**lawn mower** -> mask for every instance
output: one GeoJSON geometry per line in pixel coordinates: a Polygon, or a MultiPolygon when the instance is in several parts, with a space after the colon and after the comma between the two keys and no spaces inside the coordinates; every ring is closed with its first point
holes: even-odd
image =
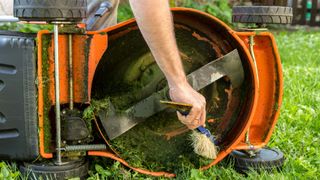
{"type": "MultiPolygon", "coordinates": [[[[206,97],[208,118],[207,127],[216,138],[219,149],[217,158],[200,162],[198,157],[190,151],[187,135],[190,131],[177,121],[169,118],[176,118],[175,112],[163,106],[159,101],[166,98],[166,80],[154,60],[133,18],[119,24],[93,31],[81,23],[88,13],[86,0],[34,1],[22,0],[14,2],[14,15],[21,21],[33,22],[41,21],[54,25],[53,31],[41,30],[35,34],[6,31],[0,31],[0,159],[21,162],[20,170],[31,179],[66,179],[76,177],[85,178],[88,172],[88,156],[97,156],[113,159],[138,172],[153,176],[175,177],[176,173],[171,167],[151,168],[144,164],[137,165],[132,159],[133,154],[129,152],[133,149],[137,150],[135,156],[147,157],[150,162],[157,161],[161,164],[167,156],[166,165],[183,161],[186,156],[198,169],[205,170],[229,156],[235,159],[235,167],[239,170],[281,168],[284,159],[283,152],[266,147],[279,115],[282,99],[283,83],[281,62],[273,35],[261,26],[266,23],[290,23],[292,16],[291,8],[281,6],[273,7],[261,6],[247,7],[243,6],[235,7],[233,18],[235,22],[259,24],[259,28],[243,28],[236,31],[217,18],[201,11],[187,8],[172,8],[176,37],[185,70],[191,85],[206,97]],[[111,102],[118,114],[125,114],[136,121],[135,126],[127,128],[127,118],[117,118],[118,128],[110,128],[112,124],[105,123],[99,112],[109,108],[111,102]],[[121,131],[117,137],[109,137],[116,131],[121,131]],[[128,131],[121,132],[124,126],[128,131]],[[269,14],[262,10],[269,9],[269,14]],[[149,151],[140,152],[143,148],[149,151]]],[[[94,10],[94,16],[88,22],[98,21],[101,17],[106,17],[113,7],[112,2],[104,2],[94,10]]]]}

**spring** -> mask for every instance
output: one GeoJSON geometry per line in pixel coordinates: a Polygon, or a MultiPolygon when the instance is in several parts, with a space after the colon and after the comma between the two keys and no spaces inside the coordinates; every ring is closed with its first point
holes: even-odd
{"type": "Polygon", "coordinates": [[[64,147],[65,151],[81,151],[96,150],[104,150],[106,149],[106,145],[104,144],[93,144],[89,145],[68,145],[64,147]]]}

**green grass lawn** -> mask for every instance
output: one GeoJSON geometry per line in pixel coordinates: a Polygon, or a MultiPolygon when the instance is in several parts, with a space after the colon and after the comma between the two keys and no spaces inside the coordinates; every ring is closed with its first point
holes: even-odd
{"type": "MultiPolygon", "coordinates": [[[[195,169],[185,169],[184,173],[177,177],[177,179],[275,179],[317,179],[320,175],[320,114],[319,116],[320,104],[320,32],[292,32],[288,33],[282,32],[275,35],[283,64],[284,78],[284,97],[279,120],[270,142],[269,146],[278,148],[282,150],[286,156],[286,160],[282,171],[270,173],[264,172],[261,173],[251,172],[246,177],[238,173],[229,165],[224,161],[206,171],[199,171],[195,169]]],[[[91,179],[101,179],[101,177],[108,177],[108,179],[121,179],[126,178],[140,179],[153,178],[139,174],[122,167],[122,165],[107,159],[103,159],[103,163],[100,159],[98,164],[92,165],[96,171],[90,171],[91,179]]],[[[0,162],[0,180],[7,179],[2,177],[11,177],[16,180],[18,174],[14,165],[8,166],[5,162],[0,162]]]]}

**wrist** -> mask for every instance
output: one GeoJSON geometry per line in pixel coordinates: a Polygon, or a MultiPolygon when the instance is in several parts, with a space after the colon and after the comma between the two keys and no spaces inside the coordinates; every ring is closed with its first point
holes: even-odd
{"type": "Polygon", "coordinates": [[[169,89],[173,90],[174,89],[181,89],[187,87],[185,86],[190,86],[188,82],[186,77],[184,76],[185,77],[176,78],[172,80],[169,80],[168,78],[168,83],[169,89]]]}

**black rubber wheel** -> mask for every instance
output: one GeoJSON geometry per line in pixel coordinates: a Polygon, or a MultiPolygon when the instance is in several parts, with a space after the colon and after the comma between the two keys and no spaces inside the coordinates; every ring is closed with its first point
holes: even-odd
{"type": "Polygon", "coordinates": [[[41,179],[44,180],[61,180],[75,178],[85,179],[87,175],[88,171],[88,162],[83,160],[78,160],[76,161],[71,161],[67,162],[60,166],[55,165],[52,161],[48,162],[34,163],[24,163],[24,164],[20,166],[20,170],[26,179],[35,180],[41,179]]]}
{"type": "Polygon", "coordinates": [[[248,154],[242,151],[235,150],[229,155],[231,160],[234,162],[235,169],[240,172],[244,173],[251,169],[259,172],[260,171],[262,170],[271,171],[275,169],[280,170],[282,167],[285,159],[283,153],[279,150],[268,148],[262,148],[262,149],[258,151],[254,157],[250,157],[248,154]]]}
{"type": "Polygon", "coordinates": [[[31,21],[45,21],[49,22],[54,21],[65,21],[78,22],[85,18],[86,18],[87,4],[87,0],[14,0],[14,16],[19,18],[20,20],[31,21]]]}
{"type": "Polygon", "coordinates": [[[248,23],[267,24],[290,24],[292,21],[293,16],[293,12],[291,7],[275,6],[235,6],[234,8],[233,6],[232,17],[232,21],[236,23],[248,23]]]}
{"type": "Polygon", "coordinates": [[[288,4],[288,0],[251,0],[252,4],[252,5],[256,6],[254,5],[261,6],[287,6],[288,4]]]}

